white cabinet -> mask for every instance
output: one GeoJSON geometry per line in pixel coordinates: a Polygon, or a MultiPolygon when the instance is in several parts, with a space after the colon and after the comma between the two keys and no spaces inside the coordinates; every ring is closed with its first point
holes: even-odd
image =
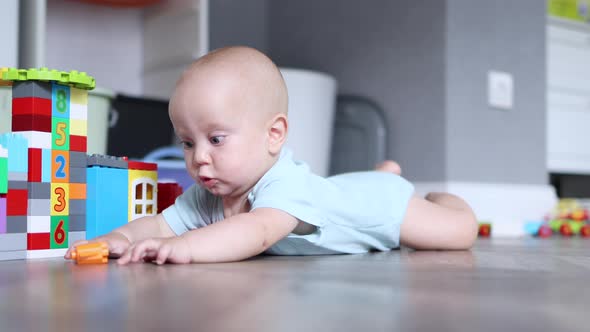
{"type": "Polygon", "coordinates": [[[46,43],[43,64],[48,67],[63,70],[74,70],[85,71],[96,78],[97,85],[120,93],[134,95],[145,95],[162,99],[168,99],[176,81],[183,69],[199,56],[207,51],[208,43],[208,0],[164,0],[153,6],[134,8],[124,8],[106,5],[110,1],[104,1],[105,5],[88,4],[83,1],[52,0],[46,2],[47,7],[46,28],[42,33],[46,43]]]}
{"type": "Polygon", "coordinates": [[[547,127],[547,164],[550,172],[559,173],[567,173],[590,174],[590,28],[581,24],[567,24],[550,21],[547,31],[547,127]]]}
{"type": "Polygon", "coordinates": [[[143,28],[143,93],[148,96],[168,99],[171,94],[177,80],[181,74],[194,60],[208,52],[208,0],[192,0],[190,1],[168,1],[156,6],[147,9],[144,13],[142,22],[143,28]]]}

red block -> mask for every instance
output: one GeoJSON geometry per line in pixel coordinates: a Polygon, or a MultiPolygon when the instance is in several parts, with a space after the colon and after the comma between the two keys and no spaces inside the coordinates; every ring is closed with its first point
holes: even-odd
{"type": "Polygon", "coordinates": [[[25,131],[34,131],[47,132],[51,133],[52,129],[52,122],[51,117],[40,115],[12,115],[12,132],[25,131]]]}
{"type": "Polygon", "coordinates": [[[158,193],[157,198],[157,213],[161,213],[165,209],[172,205],[175,201],[177,197],[181,195],[183,190],[181,186],[177,183],[158,183],[157,186],[158,193]]]}
{"type": "Polygon", "coordinates": [[[82,136],[70,135],[70,151],[83,152],[87,152],[87,138],[86,136],[82,136]]]}
{"type": "Polygon", "coordinates": [[[28,233],[27,236],[27,249],[30,250],[41,250],[50,249],[50,233],[28,233]]]}
{"type": "Polygon", "coordinates": [[[28,190],[24,189],[8,189],[7,194],[7,216],[27,216],[28,200],[28,190]]]}
{"type": "Polygon", "coordinates": [[[38,148],[28,148],[28,182],[42,182],[42,149],[38,148]]]}
{"type": "Polygon", "coordinates": [[[155,163],[151,163],[136,161],[128,161],[128,169],[139,170],[147,170],[156,171],[157,169],[157,164],[155,163]]]}
{"type": "Polygon", "coordinates": [[[51,99],[47,99],[35,97],[27,97],[25,98],[16,98],[12,99],[12,115],[40,115],[44,116],[51,117],[52,113],[51,109],[52,107],[51,99]]]}

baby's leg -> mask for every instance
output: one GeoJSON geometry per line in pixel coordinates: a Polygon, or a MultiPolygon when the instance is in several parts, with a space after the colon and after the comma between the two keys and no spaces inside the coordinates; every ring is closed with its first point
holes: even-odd
{"type": "Polygon", "coordinates": [[[478,227],[475,216],[472,210],[466,202],[457,196],[447,193],[430,193],[424,198],[414,195],[410,200],[405,217],[400,229],[400,244],[416,249],[435,250],[466,249],[471,248],[477,236],[478,227]]]}

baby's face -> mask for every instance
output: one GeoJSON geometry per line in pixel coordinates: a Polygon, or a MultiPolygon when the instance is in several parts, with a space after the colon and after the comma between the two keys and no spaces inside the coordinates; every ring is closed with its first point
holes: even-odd
{"type": "Polygon", "coordinates": [[[182,143],[187,170],[195,181],[215,195],[222,196],[238,197],[248,192],[272,164],[273,160],[268,151],[268,137],[266,129],[268,122],[256,110],[256,99],[242,94],[243,89],[228,80],[201,80],[195,78],[194,82],[179,85],[170,103],[170,117],[178,137],[182,143]]]}

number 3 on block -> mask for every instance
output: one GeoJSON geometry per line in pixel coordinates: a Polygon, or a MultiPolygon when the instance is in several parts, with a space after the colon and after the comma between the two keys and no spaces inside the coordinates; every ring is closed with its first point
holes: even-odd
{"type": "Polygon", "coordinates": [[[51,183],[51,216],[65,216],[69,215],[69,185],[62,183],[51,183]]]}

